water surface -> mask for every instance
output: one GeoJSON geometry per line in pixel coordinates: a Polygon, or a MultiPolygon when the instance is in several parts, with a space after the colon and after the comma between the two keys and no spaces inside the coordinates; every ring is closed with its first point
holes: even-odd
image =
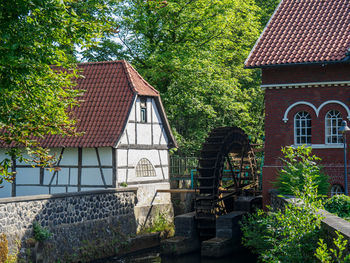
{"type": "Polygon", "coordinates": [[[153,250],[141,253],[130,255],[125,257],[110,259],[103,261],[99,261],[105,263],[257,263],[256,256],[252,255],[249,250],[243,248],[231,255],[218,259],[214,259],[201,257],[199,252],[176,257],[165,257],[160,254],[159,250],[153,250]]]}

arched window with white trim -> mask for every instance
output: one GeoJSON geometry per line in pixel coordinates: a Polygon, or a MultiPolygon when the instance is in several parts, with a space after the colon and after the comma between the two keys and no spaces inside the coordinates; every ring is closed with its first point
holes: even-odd
{"type": "Polygon", "coordinates": [[[332,110],[328,111],[325,117],[325,128],[326,144],[336,144],[343,143],[343,139],[342,136],[338,131],[342,123],[342,117],[340,112],[336,110],[332,110]]]}
{"type": "Polygon", "coordinates": [[[311,116],[308,112],[304,111],[301,111],[296,114],[294,118],[294,143],[297,145],[307,144],[311,144],[311,116]]]}
{"type": "Polygon", "coordinates": [[[155,177],[156,175],[156,174],[155,170],[153,166],[149,160],[145,158],[141,158],[137,164],[136,169],[136,176],[139,177],[155,177]]]}
{"type": "Polygon", "coordinates": [[[344,190],[342,186],[337,184],[333,184],[335,185],[332,185],[331,190],[331,196],[344,194],[344,190]]]}

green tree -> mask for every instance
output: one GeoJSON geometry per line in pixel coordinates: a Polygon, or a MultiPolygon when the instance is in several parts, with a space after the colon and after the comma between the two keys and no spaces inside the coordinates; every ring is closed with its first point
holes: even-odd
{"type": "Polygon", "coordinates": [[[236,125],[242,128],[254,139],[260,138],[263,132],[263,93],[258,86],[260,74],[259,70],[245,70],[243,64],[260,33],[263,27],[262,9],[252,0],[185,0],[159,1],[123,0],[117,7],[117,21],[120,28],[115,39],[107,38],[98,45],[84,50],[83,56],[86,60],[93,61],[104,59],[128,59],[144,77],[161,92],[167,113],[180,147],[184,152],[191,153],[198,151],[209,130],[218,126],[236,125]]]}
{"type": "MultiPolygon", "coordinates": [[[[70,109],[78,105],[78,96],[82,92],[74,88],[74,81],[79,75],[74,65],[75,58],[73,52],[76,46],[87,47],[106,32],[111,31],[114,25],[109,17],[114,1],[104,1],[90,0],[86,1],[66,0],[13,0],[9,1],[1,1],[0,6],[0,127],[1,131],[0,138],[2,142],[14,147],[21,147],[29,152],[38,164],[47,164],[51,158],[46,149],[42,149],[38,143],[38,139],[48,134],[72,135],[76,134],[74,127],[75,121],[70,114],[70,109]]],[[[13,175],[7,171],[11,164],[10,158],[0,161],[0,184],[4,179],[11,180],[13,175]]],[[[13,148],[8,151],[9,156],[21,158],[23,151],[13,148]]]]}

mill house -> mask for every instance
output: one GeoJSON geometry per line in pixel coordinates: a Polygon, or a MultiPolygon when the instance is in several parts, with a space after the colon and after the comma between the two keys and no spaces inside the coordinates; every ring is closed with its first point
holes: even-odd
{"type": "Polygon", "coordinates": [[[343,141],[339,129],[343,119],[349,122],[350,118],[350,0],[282,0],[267,25],[250,54],[245,63],[246,68],[260,68],[262,72],[262,83],[261,88],[265,89],[265,163],[263,169],[263,192],[264,204],[268,202],[269,191],[273,186],[277,172],[281,167],[281,147],[290,146],[296,146],[305,144],[312,147],[313,153],[321,158],[324,170],[330,177],[331,188],[330,194],[344,192],[344,172],[343,141]]]}
{"type": "MultiPolygon", "coordinates": [[[[55,154],[57,158],[56,169],[33,167],[31,163],[26,163],[14,160],[13,170],[17,173],[14,183],[4,183],[0,193],[0,197],[63,193],[131,186],[138,186],[139,203],[149,203],[153,199],[158,189],[169,189],[169,175],[168,171],[169,159],[169,149],[176,146],[158,91],[145,81],[127,61],[113,61],[108,62],[84,63],[78,64],[82,77],[77,80],[77,88],[84,90],[81,106],[74,109],[74,114],[77,120],[77,130],[82,131],[84,135],[74,137],[48,136],[40,141],[42,146],[50,149],[50,153],[55,154]]],[[[5,158],[6,149],[2,148],[0,152],[2,158],[5,158]]],[[[169,196],[164,196],[163,201],[170,202],[169,196]]]]}

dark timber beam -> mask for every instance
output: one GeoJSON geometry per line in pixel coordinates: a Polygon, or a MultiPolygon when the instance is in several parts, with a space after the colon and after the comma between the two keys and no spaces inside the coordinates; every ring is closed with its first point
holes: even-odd
{"type": "Polygon", "coordinates": [[[11,192],[12,197],[15,197],[16,195],[16,158],[14,157],[11,158],[12,162],[11,171],[15,176],[12,183],[12,194],[11,192]]]}
{"type": "Polygon", "coordinates": [[[80,146],[78,149],[78,192],[82,191],[81,190],[81,185],[82,169],[82,149],[80,146]]]}
{"type": "Polygon", "coordinates": [[[113,187],[116,187],[117,183],[117,162],[116,157],[117,159],[116,152],[116,148],[112,147],[112,183],[113,187]]]}
{"type": "Polygon", "coordinates": [[[133,144],[127,145],[123,144],[119,146],[118,149],[126,149],[147,150],[168,150],[168,146],[166,145],[150,145],[138,144],[133,144]]]}
{"type": "Polygon", "coordinates": [[[100,157],[99,152],[97,147],[95,147],[96,154],[99,166],[100,174],[101,174],[101,178],[103,182],[103,184],[105,187],[106,188],[107,188],[106,185],[105,177],[104,176],[102,166],[100,157]]]}

